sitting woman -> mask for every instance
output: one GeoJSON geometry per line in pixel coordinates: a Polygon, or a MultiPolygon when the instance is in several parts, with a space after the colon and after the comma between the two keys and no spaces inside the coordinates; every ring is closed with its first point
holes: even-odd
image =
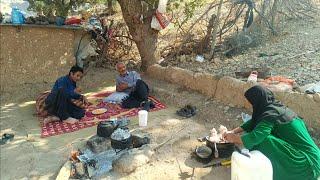
{"type": "Polygon", "coordinates": [[[320,177],[320,150],[310,136],[302,119],[296,115],[293,111],[283,105],[278,101],[276,101],[272,92],[264,87],[258,86],[254,86],[245,92],[245,96],[252,106],[253,110],[252,119],[240,126],[224,134],[223,138],[227,141],[242,145],[249,150],[258,150],[268,157],[272,164],[273,168],[273,179],[276,180],[314,180],[320,177]],[[244,131],[247,132],[242,135],[238,134],[244,131]]]}
{"type": "Polygon", "coordinates": [[[45,101],[45,108],[50,116],[44,119],[44,123],[55,121],[61,121],[72,124],[76,122],[83,117],[85,112],[84,108],[84,104],[86,104],[87,100],[84,96],[80,94],[81,90],[76,87],[76,83],[82,78],[83,74],[83,69],[77,66],[73,66],[70,70],[69,74],[61,77],[57,79],[52,89],[50,94],[48,96],[45,101]]]}

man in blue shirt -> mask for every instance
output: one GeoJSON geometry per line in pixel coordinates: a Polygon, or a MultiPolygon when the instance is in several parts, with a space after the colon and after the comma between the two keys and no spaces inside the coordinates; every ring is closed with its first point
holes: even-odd
{"type": "Polygon", "coordinates": [[[138,73],[134,71],[127,71],[126,67],[124,63],[117,63],[116,68],[116,69],[119,73],[119,74],[116,78],[116,91],[119,92],[123,92],[129,95],[126,99],[122,101],[122,104],[121,104],[123,108],[130,108],[143,107],[144,110],[149,110],[149,109],[154,107],[152,101],[148,100],[149,93],[149,89],[147,84],[143,81],[138,73]]]}
{"type": "Polygon", "coordinates": [[[57,79],[50,93],[45,101],[46,107],[50,116],[44,120],[44,124],[53,121],[58,121],[60,120],[72,124],[76,122],[84,116],[85,110],[79,107],[72,102],[74,100],[81,100],[86,104],[87,100],[84,96],[80,94],[81,90],[77,88],[76,83],[82,78],[83,74],[83,69],[77,66],[73,66],[70,70],[68,75],[60,77],[61,78],[57,79]]]}

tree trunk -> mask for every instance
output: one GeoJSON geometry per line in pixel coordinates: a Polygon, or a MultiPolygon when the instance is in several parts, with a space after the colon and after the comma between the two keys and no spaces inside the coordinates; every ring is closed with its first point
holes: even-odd
{"type": "Polygon", "coordinates": [[[217,13],[214,26],[213,25],[212,35],[212,39],[211,46],[210,55],[212,59],[214,55],[214,50],[216,43],[216,38],[219,26],[220,20],[221,12],[223,1],[224,0],[220,0],[217,13]]]}
{"type": "Polygon", "coordinates": [[[146,8],[142,1],[138,0],[117,0],[121,7],[123,17],[129,29],[131,35],[138,48],[139,53],[141,58],[141,70],[146,71],[148,67],[157,62],[159,58],[159,53],[157,50],[158,31],[151,29],[151,24],[152,16],[156,10],[151,7],[146,8]]]}
{"type": "Polygon", "coordinates": [[[199,54],[203,54],[207,49],[209,49],[210,38],[212,35],[212,31],[214,24],[215,21],[216,23],[216,16],[217,15],[213,14],[210,19],[207,27],[207,31],[206,35],[202,41],[200,45],[200,50],[199,54]]]}
{"type": "Polygon", "coordinates": [[[274,0],[274,1],[271,11],[271,26],[276,29],[275,21],[276,21],[277,14],[278,12],[277,13],[279,2],[279,0],[274,0]]]}
{"type": "Polygon", "coordinates": [[[114,10],[113,9],[113,2],[112,1],[114,0],[108,0],[107,2],[107,6],[110,13],[113,14],[114,10]]]}

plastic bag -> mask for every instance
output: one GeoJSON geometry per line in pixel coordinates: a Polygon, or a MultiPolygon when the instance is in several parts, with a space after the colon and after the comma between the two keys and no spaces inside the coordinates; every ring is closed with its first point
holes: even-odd
{"type": "Polygon", "coordinates": [[[170,24],[171,20],[171,18],[169,18],[166,14],[162,13],[160,13],[157,9],[156,12],[154,16],[152,17],[151,26],[152,28],[157,30],[161,30],[165,28],[170,24]]]}
{"type": "Polygon", "coordinates": [[[12,23],[15,24],[24,24],[25,20],[24,16],[21,11],[17,8],[12,8],[11,17],[12,23]]]}
{"type": "Polygon", "coordinates": [[[243,112],[242,111],[241,115],[243,122],[246,122],[250,120],[251,118],[252,120],[252,116],[243,112]]]}
{"type": "Polygon", "coordinates": [[[316,83],[311,85],[310,87],[305,90],[305,91],[307,94],[311,94],[320,93],[320,81],[316,83]]]}
{"type": "Polygon", "coordinates": [[[168,0],[160,0],[158,6],[158,7],[155,14],[152,18],[151,25],[152,28],[157,30],[161,30],[165,28],[170,24],[171,20],[165,13],[166,13],[166,9],[168,0]]]}

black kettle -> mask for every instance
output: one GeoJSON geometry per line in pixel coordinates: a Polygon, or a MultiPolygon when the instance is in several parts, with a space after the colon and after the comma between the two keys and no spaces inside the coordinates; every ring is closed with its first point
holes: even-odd
{"type": "Polygon", "coordinates": [[[114,125],[114,123],[110,121],[103,121],[99,122],[99,123],[97,127],[97,135],[100,137],[109,138],[114,131],[115,130],[118,128],[118,125],[114,125]]]}

